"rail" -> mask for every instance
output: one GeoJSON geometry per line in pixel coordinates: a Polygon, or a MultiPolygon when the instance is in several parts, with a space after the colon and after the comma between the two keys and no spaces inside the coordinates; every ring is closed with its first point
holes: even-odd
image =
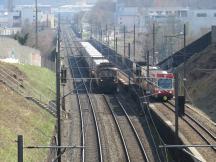
{"type": "MultiPolygon", "coordinates": [[[[213,144],[212,141],[214,141],[215,143],[216,139],[215,141],[215,136],[206,128],[203,126],[202,125],[202,124],[190,115],[186,113],[184,118],[183,116],[181,119],[185,122],[200,136],[208,145],[212,145],[213,144]],[[192,122],[196,124],[199,128],[207,134],[208,134],[209,137],[204,136],[197,128],[197,127],[192,124],[192,122]]],[[[174,108],[175,108],[174,104],[170,103],[172,102],[166,102],[168,103],[163,103],[163,105],[173,112],[174,114],[175,112],[174,108]]],[[[215,147],[211,147],[214,151],[215,152],[216,152],[216,148],[215,147]]]]}
{"type": "Polygon", "coordinates": [[[103,96],[104,100],[111,113],[113,118],[114,118],[115,123],[118,129],[119,134],[121,138],[122,144],[123,144],[124,150],[126,157],[127,162],[130,162],[131,161],[130,158],[128,151],[128,150],[124,137],[119,124],[115,116],[113,111],[108,102],[106,97],[105,96],[104,94],[103,96]]]}
{"type": "Polygon", "coordinates": [[[115,97],[115,98],[118,103],[120,107],[124,113],[130,125],[130,127],[131,127],[136,138],[142,153],[145,161],[148,162],[150,161],[148,157],[145,149],[138,134],[136,129],[133,124],[133,123],[130,118],[128,114],[127,113],[127,112],[122,104],[116,96],[115,97]]]}
{"type": "MultiPolygon", "coordinates": [[[[83,79],[81,78],[83,78],[82,73],[76,60],[75,59],[75,63],[77,67],[81,80],[86,92],[87,98],[88,96],[88,101],[89,101],[93,116],[96,129],[97,138],[98,148],[99,148],[98,153],[99,157],[99,161],[102,162],[103,160],[102,150],[100,138],[100,134],[97,121],[95,111],[93,107],[93,103],[92,102],[89,94],[88,89],[83,79]]],[[[71,34],[70,36],[73,41],[74,42],[75,42],[74,44],[76,47],[76,43],[73,39],[73,37],[71,34]]],[[[74,53],[70,47],[70,49],[72,54],[74,55],[74,53]]],[[[77,84],[76,87],[78,93],[77,93],[79,97],[79,92],[77,88],[77,84]]],[[[67,36],[68,41],[70,40],[69,36],[67,36]]],[[[79,100],[79,105],[80,103],[80,98],[79,100]]],[[[76,84],[76,80],[74,83],[76,84]]]]}
{"type": "MultiPolygon", "coordinates": [[[[76,96],[78,103],[80,118],[81,124],[80,122],[81,126],[81,145],[85,146],[85,142],[84,129],[83,115],[82,110],[80,98],[78,94],[79,94],[79,92],[77,88],[75,88],[76,92],[76,96]]],[[[69,52],[67,47],[66,50],[69,65],[70,69],[70,73],[72,77],[73,81],[73,82],[74,87],[78,86],[76,84],[76,82],[74,78],[73,68],[70,67],[72,67],[71,62],[69,59],[69,52]]],[[[82,158],[82,162],[85,162],[85,151],[86,150],[82,149],[81,158],[82,158]]],[[[65,34],[64,41],[65,42],[67,42],[65,37],[67,36],[65,34]]]]}

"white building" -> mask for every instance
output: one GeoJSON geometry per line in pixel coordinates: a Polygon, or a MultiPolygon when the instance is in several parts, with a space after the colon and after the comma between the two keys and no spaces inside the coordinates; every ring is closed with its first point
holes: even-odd
{"type": "MultiPolygon", "coordinates": [[[[26,22],[27,22],[31,24],[34,24],[35,22],[35,5],[18,5],[20,6],[16,6],[16,10],[22,11],[21,12],[21,20],[23,26],[26,22]]],[[[41,23],[49,23],[46,21],[49,21],[49,15],[51,15],[51,6],[49,5],[38,5],[38,22],[41,23]]]]}
{"type": "Polygon", "coordinates": [[[136,26],[144,29],[147,25],[153,22],[155,22],[158,24],[168,23],[169,19],[173,18],[182,23],[186,23],[188,27],[187,27],[190,33],[190,34],[194,35],[199,34],[197,33],[203,34],[210,30],[212,25],[216,25],[216,9],[194,9],[179,7],[153,7],[149,8],[131,7],[126,7],[122,5],[117,4],[115,17],[116,23],[117,26],[121,26],[125,25],[127,29],[132,29],[132,27],[135,23],[136,26]]]}
{"type": "Polygon", "coordinates": [[[0,36],[9,36],[14,35],[19,32],[21,32],[21,28],[19,27],[4,28],[2,28],[0,27],[0,36]]]}
{"type": "Polygon", "coordinates": [[[3,11],[1,12],[0,13],[0,27],[5,28],[19,27],[21,23],[21,15],[19,11],[7,12],[3,11]]]}
{"type": "Polygon", "coordinates": [[[128,30],[132,30],[135,23],[136,26],[140,26],[141,18],[141,16],[139,12],[137,7],[119,7],[117,12],[116,13],[116,20],[115,18],[117,25],[117,26],[121,26],[125,25],[127,29],[128,30]]]}

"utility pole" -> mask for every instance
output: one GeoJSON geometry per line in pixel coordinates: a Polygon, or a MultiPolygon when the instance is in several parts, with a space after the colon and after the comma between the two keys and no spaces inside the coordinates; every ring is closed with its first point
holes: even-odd
{"type": "Polygon", "coordinates": [[[153,50],[152,48],[153,54],[153,67],[155,64],[155,24],[153,22],[153,35],[152,33],[153,39],[153,50]]]}
{"type": "Polygon", "coordinates": [[[106,30],[105,28],[106,32],[106,45],[108,42],[108,28],[106,23],[106,30]]]}
{"type": "Polygon", "coordinates": [[[135,59],[136,53],[136,27],[134,23],[134,43],[133,41],[134,45],[134,52],[133,50],[134,58],[134,62],[137,60],[135,59]]]}
{"type": "Polygon", "coordinates": [[[184,54],[183,60],[184,58],[183,62],[184,60],[183,67],[183,84],[184,82],[183,86],[184,90],[183,89],[185,100],[186,98],[186,89],[185,91],[186,87],[186,64],[185,66],[186,62],[186,57],[185,59],[186,52],[186,48],[185,50],[186,46],[186,24],[184,24],[184,49],[183,56],[184,54]]]}
{"type": "Polygon", "coordinates": [[[116,46],[115,40],[116,40],[115,36],[116,37],[115,33],[116,35],[115,29],[115,25],[114,27],[114,40],[113,38],[114,42],[114,49],[116,49],[115,44],[116,46]]]}
{"type": "Polygon", "coordinates": [[[92,39],[93,33],[92,29],[92,25],[91,23],[91,27],[90,31],[91,29],[90,34],[90,39],[92,39]]]}
{"type": "Polygon", "coordinates": [[[125,42],[126,36],[126,28],[124,24],[124,30],[123,28],[124,32],[123,30],[124,34],[124,58],[126,54],[126,40],[125,42]]]}
{"type": "MultiPolygon", "coordinates": [[[[58,50],[56,54],[56,100],[57,116],[57,132],[58,146],[61,146],[61,119],[60,112],[61,114],[60,105],[60,96],[61,98],[60,93],[60,13],[58,13],[58,42],[57,47],[58,45],[58,50]]],[[[61,162],[61,150],[62,149],[58,148],[57,153],[58,158],[58,162],[61,162]]]]}
{"type": "Polygon", "coordinates": [[[18,162],[23,162],[23,136],[22,135],[18,135],[17,139],[17,143],[18,155],[18,162]]]}
{"type": "Polygon", "coordinates": [[[117,42],[118,44],[118,40],[116,36],[115,42],[115,46],[116,58],[116,64],[118,60],[117,56],[118,56],[117,46],[118,46],[117,42]]]}
{"type": "Polygon", "coordinates": [[[38,48],[38,5],[37,0],[35,0],[35,47],[38,48]]]}
{"type": "MultiPolygon", "coordinates": [[[[149,49],[147,52],[147,79],[146,77],[147,85],[147,94],[146,92],[147,96],[150,94],[149,89],[149,77],[150,79],[149,70],[149,62],[150,64],[149,59],[149,49]]],[[[149,101],[147,97],[147,106],[149,106],[149,101]]]]}
{"type": "Polygon", "coordinates": [[[118,38],[116,36],[115,45],[115,49],[117,55],[118,53],[118,38]]]}
{"type": "MultiPolygon", "coordinates": [[[[128,43],[128,57],[130,61],[130,43],[128,43]]],[[[129,85],[130,87],[130,82],[131,74],[131,70],[129,66],[129,79],[128,77],[129,81],[129,85]]]]}
{"type": "Polygon", "coordinates": [[[100,29],[100,40],[102,44],[103,42],[103,32],[101,27],[100,29]]]}
{"type": "Polygon", "coordinates": [[[178,93],[179,87],[179,76],[177,72],[175,74],[175,140],[177,145],[178,143],[178,137],[179,127],[178,123],[179,111],[179,102],[178,97],[179,93],[178,95],[179,91],[178,93]]]}

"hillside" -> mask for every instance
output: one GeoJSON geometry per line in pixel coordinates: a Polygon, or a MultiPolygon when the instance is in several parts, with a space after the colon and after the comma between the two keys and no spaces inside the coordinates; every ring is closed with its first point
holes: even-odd
{"type": "Polygon", "coordinates": [[[206,114],[214,121],[216,122],[216,47],[215,45],[211,45],[206,49],[202,52],[191,57],[186,65],[187,71],[187,87],[189,95],[189,100],[192,100],[193,104],[195,105],[206,114]]]}
{"type": "MultiPolygon", "coordinates": [[[[24,136],[24,145],[49,145],[53,134],[55,122],[55,118],[46,111],[32,102],[31,102],[10,89],[2,80],[0,76],[0,141],[0,161],[5,162],[12,162],[16,161],[17,157],[17,146],[15,140],[17,139],[17,135],[20,134],[24,136]]],[[[28,65],[12,65],[0,62],[0,67],[8,68],[18,75],[18,77],[22,78],[24,85],[28,83],[32,87],[38,90],[39,93],[44,96],[48,96],[49,100],[54,98],[54,95],[50,95],[50,91],[55,91],[55,77],[54,73],[46,69],[28,65]]],[[[44,161],[47,157],[48,149],[29,150],[25,149],[24,152],[24,161],[44,161]]],[[[47,98],[41,100],[47,101],[47,98]]]]}

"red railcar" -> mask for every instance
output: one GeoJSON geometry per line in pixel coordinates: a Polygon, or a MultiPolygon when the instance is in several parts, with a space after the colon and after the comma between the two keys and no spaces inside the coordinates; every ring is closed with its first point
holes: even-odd
{"type": "Polygon", "coordinates": [[[150,95],[153,97],[160,99],[166,100],[170,100],[174,95],[174,77],[173,73],[169,73],[166,71],[162,70],[157,67],[150,66],[149,69],[149,77],[147,77],[147,66],[138,66],[140,67],[136,67],[136,80],[139,85],[150,95]]]}

